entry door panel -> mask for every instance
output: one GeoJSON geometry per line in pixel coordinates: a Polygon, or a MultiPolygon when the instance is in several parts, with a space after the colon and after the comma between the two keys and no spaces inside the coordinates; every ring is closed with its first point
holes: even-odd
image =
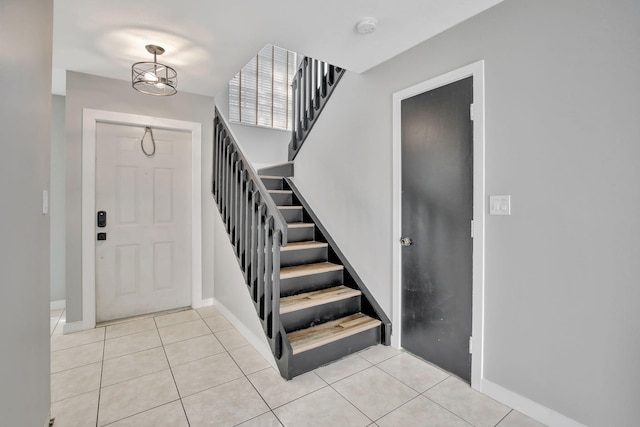
{"type": "Polygon", "coordinates": [[[470,119],[470,105],[472,101],[472,77],[403,100],[401,104],[402,152],[402,235],[412,239],[413,244],[402,248],[402,346],[409,351],[469,381],[471,361],[469,353],[469,339],[471,335],[472,291],[472,242],[470,233],[472,216],[473,162],[472,123],[470,119]]]}
{"type": "MultiPolygon", "coordinates": [[[[148,157],[141,151],[140,142],[145,130],[139,127],[98,123],[97,128],[96,200],[96,208],[107,213],[106,227],[96,229],[96,233],[106,233],[106,240],[96,240],[96,321],[103,321],[191,305],[191,239],[190,235],[191,195],[190,173],[191,135],[185,132],[153,130],[157,150],[153,157],[148,157]]],[[[144,142],[147,153],[152,151],[151,136],[147,134],[144,142]]]]}

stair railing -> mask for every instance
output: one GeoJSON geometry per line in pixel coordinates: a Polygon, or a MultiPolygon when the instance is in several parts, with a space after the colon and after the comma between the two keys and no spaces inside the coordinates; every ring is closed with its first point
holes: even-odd
{"type": "Polygon", "coordinates": [[[289,147],[289,161],[293,160],[296,156],[337,84],[344,74],[346,70],[310,57],[304,57],[300,65],[292,84],[293,90],[293,122],[292,137],[289,147]]]}
{"type": "Polygon", "coordinates": [[[213,194],[217,204],[251,296],[278,365],[293,353],[280,320],[280,248],[287,245],[287,226],[283,217],[262,181],[238,145],[217,108],[214,123],[213,194]]]}

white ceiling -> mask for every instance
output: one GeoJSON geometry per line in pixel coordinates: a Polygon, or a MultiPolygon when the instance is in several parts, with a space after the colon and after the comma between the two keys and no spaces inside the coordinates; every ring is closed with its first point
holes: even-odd
{"type": "Polygon", "coordinates": [[[178,73],[178,90],[212,96],[218,94],[242,66],[265,45],[269,43],[329,62],[355,72],[363,72],[490,7],[503,0],[311,0],[185,0],[179,1],[157,0],[54,0],[53,93],[65,94],[65,70],[130,81],[132,62],[153,60],[145,48],[146,44],[158,44],[167,50],[159,60],[175,68],[178,73]],[[379,26],[373,34],[362,35],[355,31],[356,22],[365,17],[376,17],[379,26]]]}

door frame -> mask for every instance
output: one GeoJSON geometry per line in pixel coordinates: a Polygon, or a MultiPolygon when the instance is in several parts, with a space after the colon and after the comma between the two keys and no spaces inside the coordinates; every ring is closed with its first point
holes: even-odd
{"type": "Polygon", "coordinates": [[[485,179],[484,164],[485,160],[484,123],[484,59],[396,92],[393,95],[393,137],[392,170],[392,274],[393,290],[392,294],[393,330],[391,341],[393,347],[402,348],[401,338],[402,294],[402,253],[399,241],[401,237],[402,226],[401,197],[402,190],[401,135],[401,104],[403,100],[469,77],[473,77],[473,224],[472,299],[472,345],[471,384],[474,389],[481,390],[483,374],[484,330],[484,243],[485,221],[485,179]]]}
{"type": "Polygon", "coordinates": [[[83,108],[82,147],[82,250],[82,325],[81,329],[90,329],[96,326],[95,226],[96,198],[95,194],[96,174],[96,157],[97,123],[103,123],[145,127],[148,126],[159,129],[191,132],[191,295],[192,307],[202,307],[202,213],[201,145],[201,123],[184,121],[148,116],[83,108]]]}

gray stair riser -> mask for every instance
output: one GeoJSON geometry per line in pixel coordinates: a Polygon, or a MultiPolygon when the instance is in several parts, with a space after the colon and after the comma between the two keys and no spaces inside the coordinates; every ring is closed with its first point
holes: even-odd
{"type": "Polygon", "coordinates": [[[297,330],[306,328],[353,314],[360,312],[361,305],[360,303],[361,297],[359,295],[348,298],[320,305],[284,314],[281,314],[280,318],[284,328],[287,333],[297,330]]]}
{"type": "Polygon", "coordinates": [[[310,241],[315,239],[315,227],[304,227],[300,228],[288,228],[287,233],[287,238],[288,242],[310,241]]]}
{"type": "Polygon", "coordinates": [[[343,271],[332,271],[323,273],[291,278],[289,279],[281,279],[280,284],[281,296],[288,296],[305,292],[309,292],[326,288],[336,285],[342,284],[343,280],[343,271]]]}
{"type": "Polygon", "coordinates": [[[354,353],[375,345],[379,343],[381,339],[381,331],[379,325],[378,327],[369,329],[356,334],[311,350],[305,351],[290,357],[289,362],[287,380],[299,375],[305,373],[354,353]]]}
{"type": "Polygon", "coordinates": [[[315,248],[285,251],[281,251],[280,259],[281,263],[281,267],[286,267],[307,264],[323,262],[327,261],[328,257],[328,247],[321,247],[319,248],[315,248]]]}
{"type": "Polygon", "coordinates": [[[273,193],[269,193],[277,206],[287,206],[292,205],[292,194],[273,193]]]}
{"type": "Polygon", "coordinates": [[[283,188],[283,179],[281,178],[262,178],[262,181],[267,189],[270,190],[282,190],[283,188]]]}
{"type": "Polygon", "coordinates": [[[302,222],[302,209],[279,209],[282,214],[284,218],[285,222],[289,223],[298,222],[302,222]]]}
{"type": "Polygon", "coordinates": [[[258,175],[277,176],[283,176],[290,177],[294,176],[294,166],[293,162],[287,162],[285,163],[276,165],[262,168],[258,170],[258,175]]]}

